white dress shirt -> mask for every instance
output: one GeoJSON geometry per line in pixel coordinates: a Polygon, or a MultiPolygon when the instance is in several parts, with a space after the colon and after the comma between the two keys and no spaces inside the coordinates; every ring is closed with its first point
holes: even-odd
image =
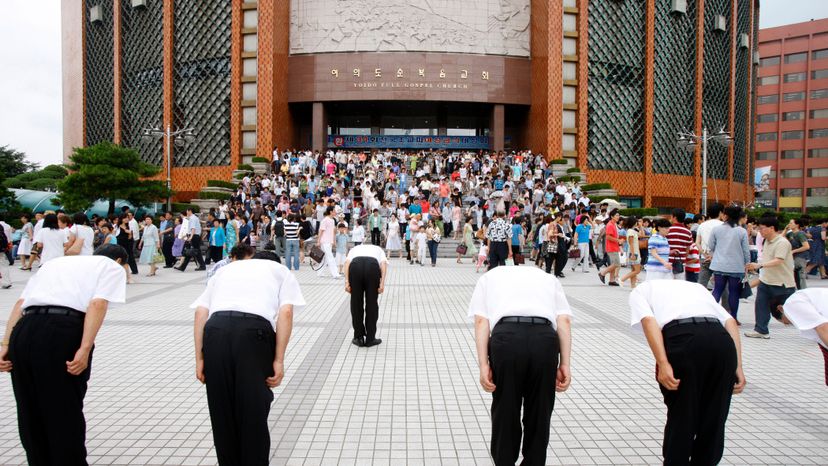
{"type": "Polygon", "coordinates": [[[490,330],[504,317],[518,316],[548,318],[554,327],[557,331],[556,318],[561,315],[573,315],[561,284],[557,278],[535,267],[498,267],[482,275],[478,280],[468,308],[468,318],[479,316],[489,319],[490,330]]]}
{"type": "Polygon", "coordinates": [[[815,329],[822,324],[828,323],[828,289],[824,288],[809,288],[797,291],[787,299],[783,307],[785,316],[799,329],[803,337],[815,341],[828,348],[821,340],[815,329]]]}
{"type": "Polygon", "coordinates": [[[37,273],[30,279],[21,295],[24,309],[30,306],[65,306],[85,313],[92,299],[104,299],[111,303],[125,303],[126,282],[127,276],[123,267],[108,257],[100,256],[63,256],[43,263],[37,273]]]}
{"type": "Polygon", "coordinates": [[[93,254],[94,232],[91,227],[84,225],[74,225],[69,228],[70,233],[77,239],[83,240],[83,241],[79,255],[89,256],[93,254]]]}
{"type": "Polygon", "coordinates": [[[223,267],[210,279],[204,292],[191,304],[190,308],[204,307],[209,310],[209,315],[221,311],[236,311],[258,315],[268,320],[275,330],[280,307],[287,305],[294,305],[294,311],[305,306],[305,301],[295,276],[284,266],[273,261],[260,259],[234,261],[223,267]]]}
{"type": "Polygon", "coordinates": [[[712,234],[713,229],[723,224],[724,222],[720,220],[716,219],[711,219],[706,221],[699,225],[696,231],[697,236],[700,240],[700,252],[705,253],[709,252],[709,244],[710,238],[712,234]]]}
{"type": "Polygon", "coordinates": [[[375,259],[379,265],[389,262],[383,249],[375,245],[359,245],[352,248],[348,253],[346,257],[347,262],[359,257],[369,257],[375,259]]]}
{"type": "Polygon", "coordinates": [[[654,280],[639,284],[630,294],[629,301],[631,312],[631,325],[634,330],[641,331],[641,320],[647,317],[655,317],[660,328],[674,320],[695,317],[708,317],[717,318],[723,325],[727,320],[732,318],[723,307],[718,304],[706,287],[699,284],[682,280],[654,280]]]}

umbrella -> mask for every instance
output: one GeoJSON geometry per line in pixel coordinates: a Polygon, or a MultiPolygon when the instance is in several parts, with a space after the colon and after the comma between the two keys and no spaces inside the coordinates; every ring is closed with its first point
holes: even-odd
{"type": "Polygon", "coordinates": [[[607,198],[597,203],[600,205],[605,203],[609,205],[621,205],[620,202],[614,199],[607,198]]]}
{"type": "Polygon", "coordinates": [[[489,196],[490,199],[501,198],[504,196],[502,191],[498,190],[491,193],[489,196]]]}

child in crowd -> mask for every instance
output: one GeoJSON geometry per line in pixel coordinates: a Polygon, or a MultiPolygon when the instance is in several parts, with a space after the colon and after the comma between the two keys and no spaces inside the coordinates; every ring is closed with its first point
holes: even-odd
{"type": "Polygon", "coordinates": [[[689,247],[685,262],[685,280],[691,282],[698,282],[699,275],[701,271],[699,250],[696,241],[696,231],[691,231],[693,241],[689,247]]]}
{"type": "Polygon", "coordinates": [[[336,262],[339,269],[340,274],[344,274],[344,267],[348,250],[347,246],[349,238],[347,225],[343,222],[338,224],[338,232],[335,239],[336,250],[335,253],[336,262]]]}
{"type": "Polygon", "coordinates": [[[426,258],[427,244],[427,239],[426,230],[421,226],[416,234],[417,252],[417,262],[423,267],[426,258]]]}
{"type": "Polygon", "coordinates": [[[363,223],[362,219],[356,219],[356,225],[352,232],[352,240],[355,246],[360,245],[364,242],[365,238],[365,228],[363,227],[363,223]]]}
{"type": "Polygon", "coordinates": [[[484,242],[480,247],[478,252],[476,268],[476,273],[479,273],[480,268],[484,265],[488,255],[488,247],[484,242]]]}

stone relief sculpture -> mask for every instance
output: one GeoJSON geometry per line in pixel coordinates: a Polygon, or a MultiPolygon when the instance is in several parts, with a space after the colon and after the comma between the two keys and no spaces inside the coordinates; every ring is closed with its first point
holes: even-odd
{"type": "Polygon", "coordinates": [[[363,51],[424,51],[529,56],[530,0],[291,0],[291,54],[363,51]]]}

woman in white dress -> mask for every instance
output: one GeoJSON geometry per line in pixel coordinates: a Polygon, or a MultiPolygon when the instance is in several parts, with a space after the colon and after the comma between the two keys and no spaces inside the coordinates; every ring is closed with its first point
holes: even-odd
{"type": "Polygon", "coordinates": [[[60,225],[56,214],[52,213],[46,215],[41,229],[35,234],[34,243],[39,244],[42,249],[40,256],[41,264],[55,258],[64,256],[64,246],[67,241],[67,237],[63,229],[67,225],[60,225]]]}
{"type": "Polygon", "coordinates": [[[30,221],[30,216],[27,214],[23,214],[20,219],[22,225],[21,229],[22,233],[17,253],[21,258],[22,265],[20,270],[32,270],[26,265],[31,252],[33,242],[32,240],[34,235],[33,230],[33,226],[30,221]]]}
{"type": "Polygon", "coordinates": [[[399,258],[402,259],[402,247],[400,233],[400,226],[396,214],[392,213],[389,221],[386,226],[387,230],[386,235],[387,239],[386,246],[387,254],[390,258],[393,251],[399,251],[399,258]]]}
{"type": "Polygon", "coordinates": [[[154,259],[156,255],[161,253],[160,246],[160,241],[158,229],[152,222],[152,217],[147,215],[144,220],[143,234],[139,242],[139,246],[141,253],[138,264],[146,264],[150,265],[150,273],[146,276],[155,276],[157,267],[154,259]]]}
{"type": "Polygon", "coordinates": [[[94,251],[94,231],[89,225],[88,217],[83,213],[78,213],[73,216],[73,224],[68,230],[68,238],[67,247],[65,251],[65,255],[80,255],[91,256],[94,251]]]}

